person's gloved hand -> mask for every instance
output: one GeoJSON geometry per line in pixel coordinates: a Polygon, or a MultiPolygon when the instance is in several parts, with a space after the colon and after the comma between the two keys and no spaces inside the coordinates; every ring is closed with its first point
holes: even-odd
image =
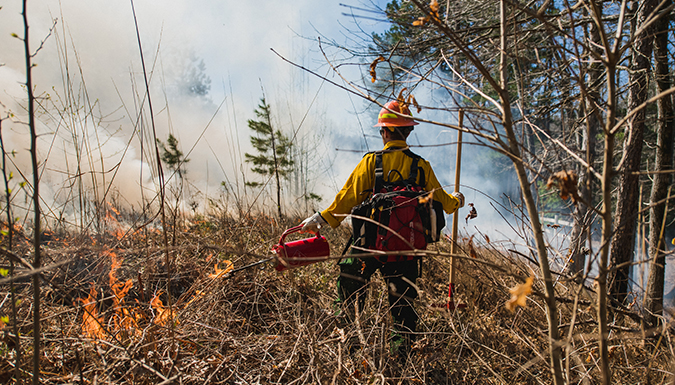
{"type": "Polygon", "coordinates": [[[459,200],[459,208],[463,207],[465,203],[465,199],[462,193],[460,192],[452,192],[454,193],[450,194],[459,200]]]}
{"type": "Polygon", "coordinates": [[[323,226],[327,225],[327,223],[323,217],[318,212],[306,219],[301,223],[302,227],[301,232],[305,233],[306,232],[313,233],[311,234],[316,234],[319,230],[323,226]]]}

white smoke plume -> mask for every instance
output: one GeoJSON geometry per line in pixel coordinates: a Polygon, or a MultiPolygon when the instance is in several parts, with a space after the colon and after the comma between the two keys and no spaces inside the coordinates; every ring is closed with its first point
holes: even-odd
{"type": "MultiPolygon", "coordinates": [[[[244,181],[261,181],[243,162],[243,153],[252,151],[247,124],[264,91],[272,110],[274,123],[300,144],[305,157],[310,190],[325,199],[310,206],[290,194],[294,181],[286,187],[287,209],[294,214],[327,207],[365,151],[382,148],[374,127],[378,108],[364,109],[364,101],[282,61],[269,48],[340,83],[340,79],[329,72],[315,42],[298,35],[340,36],[342,27],[337,24],[344,9],[337,3],[301,1],[290,6],[272,1],[233,4],[213,1],[183,2],[171,0],[161,4],[134,2],[150,88],[157,138],[165,142],[170,133],[176,137],[186,158],[185,206],[194,201],[203,209],[207,208],[207,197],[225,194],[221,182],[228,188],[227,192],[242,198],[244,181]]],[[[44,168],[41,186],[46,204],[58,215],[60,211],[72,216],[78,208],[80,192],[92,200],[113,197],[122,204],[139,209],[143,195],[149,201],[157,194],[158,178],[151,122],[131,4],[47,0],[29,3],[28,12],[33,50],[44,43],[34,60],[35,91],[42,98],[39,106],[40,158],[44,168]]],[[[15,164],[30,181],[27,128],[25,122],[24,56],[22,42],[9,34],[23,35],[19,2],[5,5],[0,11],[0,39],[3,43],[0,72],[0,98],[3,113],[14,111],[15,118],[2,122],[6,150],[16,150],[15,164]]],[[[496,240],[509,230],[483,193],[498,201],[503,187],[498,178],[486,178],[479,165],[488,163],[477,148],[465,145],[462,178],[468,202],[475,202],[480,216],[459,228],[465,233],[475,233],[475,226],[496,240]]],[[[412,148],[431,162],[447,192],[453,191],[455,146],[412,148]]],[[[435,144],[455,141],[456,133],[423,123],[415,131],[410,144],[435,144]]],[[[427,96],[420,91],[415,95],[422,104],[438,105],[431,90],[427,96]]],[[[455,116],[434,116],[425,110],[419,116],[450,122],[455,116]]],[[[178,176],[165,169],[170,187],[178,176]]],[[[359,79],[359,72],[346,73],[348,79],[359,79]]],[[[462,208],[462,218],[469,212],[462,208]]]]}
{"type": "MultiPolygon", "coordinates": [[[[275,121],[285,132],[312,147],[305,150],[325,150],[327,146],[320,140],[336,121],[342,124],[350,119],[340,107],[335,114],[327,113],[327,105],[339,99],[337,92],[278,58],[269,48],[305,64],[317,56],[310,48],[313,43],[299,36],[304,30],[314,34],[312,24],[320,25],[323,30],[336,29],[340,13],[339,4],[327,5],[309,1],[296,2],[291,6],[272,1],[230,4],[213,1],[184,2],[168,1],[161,4],[136,2],[135,7],[152,101],[157,140],[165,141],[171,132],[179,141],[181,150],[190,161],[185,164],[188,193],[198,196],[217,195],[223,182],[242,189],[244,178],[255,179],[243,164],[243,153],[252,151],[248,141],[250,133],[246,124],[264,91],[272,107],[275,121]]],[[[151,121],[131,3],[101,3],[47,0],[29,3],[30,44],[33,50],[40,48],[33,58],[34,91],[38,97],[37,120],[43,201],[51,211],[70,213],[77,208],[80,194],[97,201],[115,194],[124,205],[139,207],[142,195],[149,201],[157,192],[158,178],[151,121]]],[[[16,184],[22,178],[31,181],[28,129],[26,125],[25,58],[21,39],[23,32],[20,2],[12,2],[0,8],[0,39],[4,47],[0,59],[0,110],[6,151],[17,154],[12,159],[16,184]]],[[[312,187],[322,194],[328,191],[323,181],[312,187]]],[[[321,170],[323,159],[311,159],[315,170],[321,170]]]]}

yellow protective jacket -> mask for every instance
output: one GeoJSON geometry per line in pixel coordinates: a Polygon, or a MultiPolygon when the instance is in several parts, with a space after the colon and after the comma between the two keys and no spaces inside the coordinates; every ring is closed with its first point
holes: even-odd
{"type": "MultiPolygon", "coordinates": [[[[351,174],[343,187],[336,196],[333,202],[328,208],[321,212],[322,216],[332,228],[337,227],[346,216],[351,213],[352,208],[361,203],[371,196],[375,181],[375,153],[368,153],[362,159],[351,174]]],[[[442,203],[445,212],[450,214],[456,211],[459,205],[459,200],[444,191],[436,177],[428,161],[420,159],[418,165],[424,173],[426,183],[424,187],[425,191],[434,191],[433,199],[442,203]]],[[[397,172],[389,174],[389,170],[398,170],[404,180],[408,178],[413,159],[400,151],[395,150],[383,153],[382,160],[383,174],[385,178],[390,175],[389,181],[394,182],[400,179],[397,172]]],[[[403,149],[408,147],[406,142],[394,140],[387,143],[384,147],[385,151],[395,147],[403,149]]],[[[417,183],[419,183],[421,175],[418,175],[417,183]]]]}

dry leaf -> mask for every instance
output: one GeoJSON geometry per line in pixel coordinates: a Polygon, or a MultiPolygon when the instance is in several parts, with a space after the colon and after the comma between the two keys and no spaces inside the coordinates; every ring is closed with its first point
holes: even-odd
{"type": "Polygon", "coordinates": [[[472,240],[473,240],[474,235],[471,235],[468,242],[469,254],[472,258],[476,259],[477,258],[477,254],[474,247],[472,240]]]}
{"type": "Polygon", "coordinates": [[[376,72],[376,68],[377,64],[381,62],[387,60],[382,56],[380,56],[374,60],[370,65],[370,69],[371,81],[372,82],[374,83],[377,79],[376,72]]]}
{"type": "Polygon", "coordinates": [[[432,200],[433,198],[433,191],[432,191],[427,194],[418,198],[419,205],[420,204],[425,204],[432,200]]]}
{"type": "Polygon", "coordinates": [[[428,17],[420,17],[411,24],[414,26],[423,26],[431,19],[428,17]]]}
{"type": "Polygon", "coordinates": [[[411,104],[416,107],[418,114],[422,109],[417,102],[413,94],[408,94],[407,97],[403,95],[407,90],[407,88],[402,88],[396,98],[400,108],[400,114],[405,115],[412,115],[410,112],[409,107],[411,104]]]}
{"type": "Polygon", "coordinates": [[[477,216],[477,212],[473,203],[468,203],[468,204],[471,208],[469,213],[466,217],[465,220],[468,225],[468,219],[475,219],[477,216]]]}
{"type": "Polygon", "coordinates": [[[514,312],[518,306],[522,307],[526,307],[527,295],[532,294],[532,287],[534,280],[534,276],[530,276],[530,277],[526,279],[526,282],[515,287],[509,290],[512,296],[506,303],[506,308],[512,312],[514,312]]]}
{"type": "Polygon", "coordinates": [[[407,89],[405,86],[403,89],[401,89],[396,99],[402,111],[406,108],[408,104],[405,97],[403,95],[404,92],[408,90],[407,89]]]}
{"type": "Polygon", "coordinates": [[[578,178],[577,174],[573,171],[563,170],[554,174],[548,179],[546,187],[550,189],[555,186],[560,190],[560,197],[564,200],[571,198],[573,203],[576,204],[580,197],[579,197],[577,188],[578,178]]]}
{"type": "Polygon", "coordinates": [[[412,105],[416,107],[417,113],[419,113],[423,110],[422,109],[417,102],[414,96],[412,95],[413,94],[409,95],[409,103],[410,101],[412,105]]]}
{"type": "Polygon", "coordinates": [[[333,331],[331,333],[331,337],[337,337],[341,343],[345,343],[347,341],[347,337],[344,331],[344,329],[336,327],[335,327],[333,331]]]}
{"type": "Polygon", "coordinates": [[[488,235],[485,235],[485,240],[486,238],[487,243],[490,243],[490,239],[488,235]]]}
{"type": "Polygon", "coordinates": [[[432,16],[435,20],[440,21],[439,10],[440,10],[440,6],[437,0],[432,0],[429,6],[430,8],[430,16],[420,17],[411,24],[414,26],[423,26],[428,23],[431,19],[432,16]]]}

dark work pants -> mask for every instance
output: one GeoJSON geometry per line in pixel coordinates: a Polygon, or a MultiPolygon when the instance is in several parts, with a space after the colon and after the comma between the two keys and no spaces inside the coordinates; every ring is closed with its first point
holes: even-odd
{"type": "Polygon", "coordinates": [[[339,263],[340,273],[337,283],[339,301],[345,314],[353,321],[354,313],[354,301],[358,299],[359,311],[363,310],[365,303],[366,286],[374,273],[379,270],[385,280],[388,290],[388,298],[395,329],[398,333],[406,334],[411,341],[415,337],[411,333],[415,333],[418,316],[412,305],[413,300],[418,296],[417,290],[410,284],[416,282],[419,274],[419,266],[417,260],[382,263],[375,258],[346,258],[339,263]]]}

